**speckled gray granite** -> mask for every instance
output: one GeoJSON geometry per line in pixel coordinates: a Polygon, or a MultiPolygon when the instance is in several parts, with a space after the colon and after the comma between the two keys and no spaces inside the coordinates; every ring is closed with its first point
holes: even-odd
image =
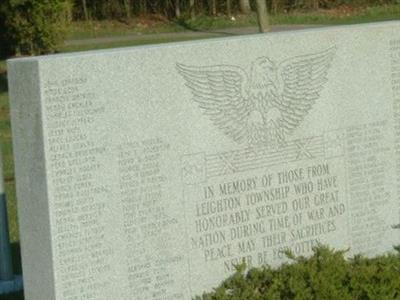
{"type": "Polygon", "coordinates": [[[282,251],[290,249],[297,255],[308,255],[313,246],[323,243],[341,249],[350,247],[351,253],[378,254],[391,250],[393,245],[400,243],[400,233],[391,227],[400,221],[400,22],[382,23],[199,41],[12,60],[8,62],[14,147],[26,300],[64,300],[155,299],[186,300],[215,286],[235,270],[233,266],[244,259],[250,267],[265,264],[277,265],[285,261],[282,251]]]}

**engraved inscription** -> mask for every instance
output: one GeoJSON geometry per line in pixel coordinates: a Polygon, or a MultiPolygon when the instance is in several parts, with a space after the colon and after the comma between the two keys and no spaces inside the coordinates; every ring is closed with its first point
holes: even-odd
{"type": "Polygon", "coordinates": [[[343,174],[343,158],[328,161],[312,159],[306,160],[294,167],[271,166],[266,169],[261,168],[233,176],[222,175],[197,185],[186,185],[184,196],[186,202],[195,202],[187,208],[189,233],[188,239],[191,251],[192,263],[198,267],[199,263],[210,265],[227,273],[234,271],[234,266],[244,259],[249,267],[257,265],[281,262],[285,260],[284,251],[290,250],[297,255],[310,254],[311,248],[340,234],[347,234],[347,200],[345,196],[345,177],[338,174],[343,174]],[[202,257],[201,262],[195,257],[202,257]]]}
{"type": "Polygon", "coordinates": [[[171,147],[160,138],[156,138],[135,142],[126,142],[118,147],[118,167],[120,198],[122,203],[126,253],[128,254],[126,259],[128,286],[131,295],[137,295],[137,299],[168,299],[173,300],[184,299],[184,294],[178,291],[176,277],[173,271],[183,262],[183,256],[173,252],[169,239],[170,235],[179,230],[177,219],[168,215],[165,191],[167,178],[164,174],[163,165],[165,158],[165,153],[171,147]],[[148,249],[153,249],[150,253],[148,249]]]}
{"type": "Polygon", "coordinates": [[[105,275],[113,269],[111,258],[114,251],[112,245],[105,243],[104,237],[106,233],[107,223],[107,217],[105,213],[108,209],[109,189],[107,183],[96,180],[98,172],[104,172],[104,158],[106,154],[106,144],[94,140],[85,130],[83,125],[95,125],[97,120],[103,116],[105,110],[104,104],[98,101],[96,93],[87,88],[87,78],[72,77],[45,82],[44,89],[48,144],[50,153],[49,162],[49,171],[50,184],[53,196],[53,202],[49,204],[54,207],[52,216],[55,230],[54,246],[55,256],[59,258],[56,273],[60,292],[64,300],[88,299],[98,299],[102,297],[102,292],[110,283],[109,278],[105,275]]]}
{"type": "Polygon", "coordinates": [[[389,204],[390,188],[386,172],[388,152],[392,149],[384,144],[388,121],[378,121],[363,125],[329,131],[318,137],[290,141],[278,151],[250,148],[213,154],[202,154],[206,159],[199,160],[199,154],[186,155],[184,161],[187,166],[192,157],[198,170],[206,170],[199,181],[185,182],[184,195],[189,230],[188,241],[191,252],[191,264],[205,264],[229,274],[235,270],[234,266],[244,259],[249,267],[265,264],[276,264],[286,260],[284,253],[287,249],[298,255],[308,255],[313,247],[320,243],[331,243],[337,241],[350,246],[352,253],[371,253],[379,251],[386,226],[383,216],[377,211],[389,204]],[[194,257],[202,257],[201,262],[194,257]]]}
{"type": "Polygon", "coordinates": [[[385,216],[380,213],[386,205],[388,205],[391,197],[390,190],[390,184],[387,177],[386,170],[390,162],[387,158],[387,154],[391,149],[384,143],[385,133],[387,130],[387,121],[382,121],[363,125],[350,127],[346,129],[346,137],[347,145],[346,150],[347,154],[346,159],[350,204],[349,227],[352,237],[352,250],[356,253],[377,253],[381,247],[383,234],[386,229],[385,216]]]}
{"type": "Polygon", "coordinates": [[[299,139],[292,141],[287,141],[279,150],[271,151],[267,147],[247,148],[215,154],[210,154],[206,156],[206,160],[207,178],[230,174],[249,171],[258,169],[262,167],[269,167],[275,165],[291,162],[301,161],[310,158],[320,158],[324,157],[324,142],[322,136],[316,136],[305,139],[299,139]]]}

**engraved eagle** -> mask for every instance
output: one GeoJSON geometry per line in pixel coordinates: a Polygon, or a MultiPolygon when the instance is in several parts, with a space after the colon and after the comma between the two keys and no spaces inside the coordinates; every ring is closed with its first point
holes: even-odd
{"type": "Polygon", "coordinates": [[[246,143],[251,146],[277,147],[284,144],[287,136],[293,132],[301,123],[319,97],[324,85],[327,81],[328,72],[336,50],[334,46],[323,51],[291,58],[278,64],[267,57],[260,57],[251,63],[249,75],[242,67],[226,65],[204,66],[191,66],[177,63],[177,70],[182,75],[191,91],[194,100],[215,125],[226,135],[238,143],[246,143]]]}

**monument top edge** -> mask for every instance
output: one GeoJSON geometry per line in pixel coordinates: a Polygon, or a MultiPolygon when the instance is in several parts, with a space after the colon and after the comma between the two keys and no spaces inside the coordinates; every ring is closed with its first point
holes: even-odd
{"type": "Polygon", "coordinates": [[[200,39],[184,41],[179,41],[144,45],[121,47],[109,49],[102,49],[65,53],[61,53],[35,56],[11,58],[7,60],[7,64],[11,64],[25,62],[36,62],[40,61],[58,59],[79,57],[108,54],[116,54],[125,52],[140,51],[159,48],[167,48],[200,44],[206,41],[211,44],[216,43],[230,41],[259,38],[265,36],[272,37],[286,35],[294,35],[322,32],[328,32],[338,30],[359,29],[374,28],[400,26],[400,20],[392,20],[388,21],[384,21],[365,23],[326,26],[296,29],[295,30],[279,31],[264,33],[258,33],[232,36],[200,39]]]}

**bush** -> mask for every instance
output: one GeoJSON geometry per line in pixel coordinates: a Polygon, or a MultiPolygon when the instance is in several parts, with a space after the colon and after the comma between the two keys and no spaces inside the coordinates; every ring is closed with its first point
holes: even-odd
{"type": "Polygon", "coordinates": [[[64,39],[66,32],[66,26],[69,21],[70,4],[69,0],[2,0],[0,8],[0,24],[4,29],[0,37],[2,53],[10,54],[35,55],[55,52],[64,39]]]}
{"type": "Polygon", "coordinates": [[[289,264],[285,264],[275,270],[268,266],[261,268],[255,268],[245,272],[245,265],[238,266],[236,273],[224,282],[210,294],[205,294],[201,297],[196,297],[197,300],[267,300],[271,299],[300,300],[358,300],[379,300],[400,299],[400,249],[396,248],[397,254],[390,254],[370,259],[362,256],[357,256],[347,261],[344,256],[345,251],[334,251],[327,247],[321,246],[314,249],[314,254],[309,258],[300,257],[296,258],[288,254],[293,261],[289,264]]]}
{"type": "Polygon", "coordinates": [[[10,48],[11,44],[9,40],[8,34],[6,29],[6,20],[7,12],[5,2],[0,2],[0,53],[0,57],[6,57],[12,53],[10,52],[12,52],[10,48]]]}

